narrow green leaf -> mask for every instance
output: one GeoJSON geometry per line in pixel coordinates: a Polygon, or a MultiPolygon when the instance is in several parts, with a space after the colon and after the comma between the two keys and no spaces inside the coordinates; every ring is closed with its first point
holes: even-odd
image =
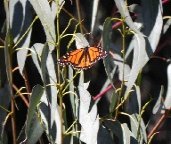
{"type": "Polygon", "coordinates": [[[11,96],[13,96],[12,93],[13,95],[12,90],[12,81],[13,83],[12,76],[12,50],[13,52],[12,47],[14,43],[13,44],[13,40],[10,29],[9,29],[6,35],[5,42],[4,53],[5,51],[5,60],[6,68],[7,78],[9,83],[11,96]]]}
{"type": "Polygon", "coordinates": [[[36,108],[38,104],[39,103],[44,91],[44,88],[42,86],[38,85],[36,85],[33,89],[31,94],[29,107],[28,110],[26,124],[25,132],[26,134],[26,139],[23,141],[26,143],[36,143],[42,134],[43,133],[43,129],[41,125],[40,124],[40,119],[39,121],[37,116],[38,114],[36,112],[36,108]]]}
{"type": "Polygon", "coordinates": [[[105,120],[104,123],[104,124],[108,129],[109,130],[111,131],[114,136],[113,137],[114,142],[119,144],[123,144],[123,133],[121,125],[122,124],[118,121],[105,120]]]}
{"type": "Polygon", "coordinates": [[[27,138],[33,133],[31,132],[30,131],[30,127],[31,129],[32,122],[34,118],[33,119],[36,109],[37,106],[40,101],[41,98],[43,94],[44,88],[42,86],[38,85],[36,85],[33,89],[31,94],[29,107],[28,110],[26,124],[26,132],[27,138]]]}
{"type": "MultiPolygon", "coordinates": [[[[110,50],[110,45],[111,41],[112,29],[111,18],[106,18],[106,19],[103,25],[103,49],[107,51],[108,53],[110,50]]],[[[113,82],[113,80],[112,80],[114,72],[115,72],[116,67],[112,60],[111,59],[109,55],[103,60],[103,61],[105,68],[106,73],[111,82],[111,83],[114,87],[113,82]]]]}
{"type": "Polygon", "coordinates": [[[109,109],[110,113],[111,113],[114,111],[116,104],[117,106],[118,98],[115,93],[112,93],[112,97],[109,109]]]}
{"type": "Polygon", "coordinates": [[[37,114],[34,114],[32,118],[29,130],[27,134],[27,138],[25,143],[28,144],[34,144],[39,140],[42,135],[44,131],[44,130],[41,124],[40,123],[40,119],[38,119],[37,114]]]}
{"type": "Polygon", "coordinates": [[[47,73],[47,69],[46,64],[49,51],[49,47],[48,47],[47,43],[46,43],[43,48],[41,56],[41,68],[42,74],[44,85],[45,87],[47,83],[48,84],[49,83],[49,79],[47,75],[49,75],[47,73]]]}

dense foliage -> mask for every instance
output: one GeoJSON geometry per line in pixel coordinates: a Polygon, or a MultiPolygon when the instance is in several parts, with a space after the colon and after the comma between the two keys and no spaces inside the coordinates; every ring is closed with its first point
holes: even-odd
{"type": "Polygon", "coordinates": [[[170,8],[171,4],[170,0],[115,0],[111,1],[85,0],[87,1],[75,0],[5,0],[0,2],[1,11],[0,30],[0,55],[1,59],[0,64],[0,143],[111,143],[171,143],[170,134],[171,124],[169,123],[169,113],[171,105],[171,69],[170,60],[171,52],[168,50],[171,44],[169,40],[170,36],[171,12],[170,8]],[[71,50],[75,50],[80,46],[84,47],[84,43],[94,47],[101,46],[103,50],[107,52],[107,56],[102,60],[97,61],[91,68],[85,70],[79,69],[74,69],[70,65],[60,66],[57,60],[62,56],[71,50]]]}

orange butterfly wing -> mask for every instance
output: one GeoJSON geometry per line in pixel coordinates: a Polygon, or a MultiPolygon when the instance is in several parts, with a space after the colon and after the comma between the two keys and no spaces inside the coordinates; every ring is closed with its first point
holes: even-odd
{"type": "Polygon", "coordinates": [[[107,54],[105,50],[104,52],[101,48],[97,47],[89,47],[85,48],[82,48],[72,51],[61,57],[58,61],[60,65],[71,65],[75,68],[78,69],[85,69],[89,68],[99,60],[107,56],[107,54]]]}

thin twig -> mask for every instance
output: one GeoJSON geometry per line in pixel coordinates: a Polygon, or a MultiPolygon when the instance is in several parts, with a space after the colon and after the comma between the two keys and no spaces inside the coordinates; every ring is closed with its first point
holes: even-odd
{"type": "Polygon", "coordinates": [[[15,108],[14,99],[12,95],[11,102],[11,108],[12,114],[11,119],[12,129],[13,143],[14,144],[16,144],[16,137],[17,139],[16,132],[16,128],[15,115],[15,108]]]}
{"type": "Polygon", "coordinates": [[[33,21],[30,25],[22,36],[16,43],[13,47],[13,50],[16,46],[17,48],[17,45],[25,38],[23,37],[27,37],[26,36],[31,29],[33,25],[38,18],[38,16],[36,16],[33,21]]]}
{"type": "Polygon", "coordinates": [[[95,100],[99,99],[107,92],[114,87],[111,85],[109,85],[106,89],[94,97],[93,96],[93,100],[95,100]]]}
{"type": "Polygon", "coordinates": [[[16,86],[16,85],[13,84],[13,89],[17,92],[18,92],[19,95],[27,107],[29,107],[29,104],[26,98],[25,97],[19,90],[16,86]]]}
{"type": "Polygon", "coordinates": [[[166,110],[165,112],[161,117],[157,123],[153,128],[151,131],[148,135],[148,139],[150,139],[152,135],[156,132],[157,132],[157,130],[159,127],[168,116],[170,111],[171,110],[166,110]]]}
{"type": "MultiPolygon", "coordinates": [[[[23,77],[25,84],[27,92],[27,93],[31,93],[31,89],[28,79],[29,81],[27,73],[25,69],[23,69],[23,77]]],[[[28,95],[28,97],[29,97],[29,96],[28,95]]]]}

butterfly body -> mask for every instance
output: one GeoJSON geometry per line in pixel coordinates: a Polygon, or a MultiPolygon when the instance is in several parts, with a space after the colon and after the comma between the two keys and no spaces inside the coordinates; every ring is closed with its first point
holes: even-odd
{"type": "Polygon", "coordinates": [[[105,58],[107,56],[107,52],[102,50],[100,47],[84,47],[86,48],[82,48],[74,50],[69,52],[65,55],[61,57],[58,61],[59,64],[63,66],[67,65],[71,65],[74,67],[72,68],[79,69],[87,69],[91,67],[93,65],[99,60],[105,58]]]}

